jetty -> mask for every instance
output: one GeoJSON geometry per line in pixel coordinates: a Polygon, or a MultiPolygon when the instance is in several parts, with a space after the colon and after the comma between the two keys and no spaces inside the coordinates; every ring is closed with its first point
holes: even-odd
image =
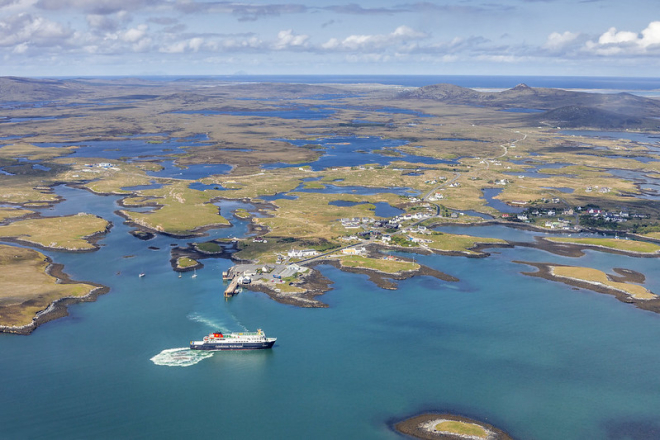
{"type": "Polygon", "coordinates": [[[238,285],[239,279],[241,277],[234,276],[231,280],[230,284],[229,285],[225,291],[224,294],[225,297],[230,297],[234,295],[236,293],[238,285]]]}

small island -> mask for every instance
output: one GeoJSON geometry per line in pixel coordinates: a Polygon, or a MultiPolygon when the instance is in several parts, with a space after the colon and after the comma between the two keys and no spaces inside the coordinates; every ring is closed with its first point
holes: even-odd
{"type": "Polygon", "coordinates": [[[397,423],[394,427],[395,431],[417,438],[427,440],[513,440],[508,434],[492,425],[464,417],[456,415],[444,413],[428,413],[416,416],[397,423]]]}
{"type": "Polygon", "coordinates": [[[639,308],[660,314],[660,296],[640,285],[646,279],[643,274],[629,269],[621,268],[614,268],[615,276],[593,268],[571,266],[549,263],[541,263],[522,261],[513,261],[517,263],[532,266],[539,270],[532,272],[521,272],[525,275],[542,278],[547,280],[560,282],[578,288],[590,290],[595,292],[613,295],[622,302],[634,304],[639,308]]]}

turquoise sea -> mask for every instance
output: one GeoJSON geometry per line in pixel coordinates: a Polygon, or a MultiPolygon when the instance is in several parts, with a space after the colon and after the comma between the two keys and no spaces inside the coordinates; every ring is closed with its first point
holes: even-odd
{"type": "MultiPolygon", "coordinates": [[[[45,252],[75,280],[94,281],[109,286],[111,291],[92,302],[70,306],[68,317],[47,323],[28,336],[0,334],[0,439],[205,439],[402,439],[391,426],[403,418],[427,411],[448,411],[491,423],[519,439],[541,440],[624,439],[660,439],[660,378],[655,371],[660,363],[660,316],[600,294],[520,274],[533,269],[514,260],[562,263],[592,267],[609,272],[620,266],[647,274],[646,287],[660,293],[659,260],[587,251],[582,258],[568,258],[529,248],[493,249],[487,258],[416,255],[416,261],[461,279],[458,283],[422,276],[399,282],[399,290],[381,290],[362,275],[344,273],[328,265],[317,268],[334,282],[332,290],[320,298],[330,306],[324,309],[302,309],[277,303],[264,294],[247,291],[225,301],[221,273],[232,265],[227,259],[206,259],[194,279],[189,272],[180,278],[169,267],[170,247],[217,237],[245,236],[247,223],[233,219],[234,227],[209,231],[210,237],[183,240],[162,236],[144,242],[133,237],[116,213],[118,197],[93,195],[87,191],[60,186],[55,189],[66,201],[42,211],[44,215],[72,214],[83,211],[99,215],[115,224],[96,253],[45,252]],[[273,349],[253,352],[191,353],[186,348],[189,342],[214,330],[235,331],[260,329],[279,339],[273,349]]],[[[489,225],[487,229],[451,227],[451,231],[530,242],[539,233],[489,225]]],[[[218,202],[224,216],[244,203],[218,202]]]]}
{"type": "MultiPolygon", "coordinates": [[[[179,279],[168,264],[170,244],[191,241],[160,237],[147,242],[136,239],[114,213],[117,197],[99,197],[85,191],[59,187],[57,192],[66,198],[51,214],[83,210],[99,214],[115,224],[99,251],[86,254],[48,253],[55,261],[63,263],[73,279],[98,281],[112,288],[95,302],[71,306],[69,317],[45,324],[28,337],[0,334],[0,423],[3,439],[223,438],[232,439],[272,438],[365,439],[401,438],[390,427],[395,420],[427,410],[450,411],[480,419],[503,428],[519,439],[659,438],[660,380],[654,371],[660,360],[660,317],[607,296],[521,275],[528,268],[511,260],[540,261],[585,265],[608,271],[615,267],[631,268],[650,275],[645,286],[660,292],[656,259],[640,259],[590,251],[578,260],[527,248],[493,249],[490,258],[418,256],[418,261],[461,279],[453,283],[422,276],[400,282],[398,291],[381,290],[360,275],[343,273],[326,265],[319,269],[334,282],[333,290],[322,297],[329,309],[302,309],[276,303],[263,294],[246,291],[229,300],[223,299],[221,273],[232,264],[226,259],[208,259],[195,280],[188,273],[179,279]],[[251,330],[259,327],[279,340],[272,351],[230,352],[192,357],[185,348],[189,340],[216,330],[251,330]],[[628,438],[615,434],[632,422],[635,430],[628,438]]],[[[488,227],[510,240],[527,241],[536,233],[501,227],[488,227]]],[[[235,228],[219,230],[215,236],[239,234],[244,224],[238,223],[235,228]]]]}

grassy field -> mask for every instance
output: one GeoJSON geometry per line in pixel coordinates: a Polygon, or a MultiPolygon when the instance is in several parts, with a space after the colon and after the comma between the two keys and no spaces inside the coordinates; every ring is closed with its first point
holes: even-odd
{"type": "Polygon", "coordinates": [[[178,257],[176,263],[178,268],[187,268],[192,267],[197,265],[198,263],[197,261],[191,258],[187,257],[178,257]]]}
{"type": "Polygon", "coordinates": [[[658,296],[639,285],[612,281],[608,278],[606,273],[596,269],[584,267],[560,266],[554,266],[552,269],[552,274],[558,277],[562,277],[601,284],[624,292],[636,299],[644,300],[656,298],[658,296]]]}
{"type": "Polygon", "coordinates": [[[488,432],[482,427],[476,424],[458,421],[447,420],[436,424],[435,429],[439,431],[453,434],[471,436],[481,438],[488,438],[488,432]]]}
{"type": "Polygon", "coordinates": [[[58,284],[56,278],[49,275],[45,272],[48,265],[46,257],[38,251],[5,245],[0,245],[0,295],[0,325],[9,326],[21,326],[30,324],[36,313],[44,309],[55,300],[65,297],[74,297],[87,295],[95,286],[81,283],[77,284],[58,284]]]}
{"type": "Polygon", "coordinates": [[[171,184],[158,189],[139,191],[140,197],[136,197],[124,199],[125,206],[141,206],[155,203],[160,207],[152,212],[143,213],[127,210],[121,210],[122,214],[135,223],[157,231],[178,235],[187,235],[200,228],[215,225],[230,225],[229,221],[220,215],[218,207],[212,204],[210,200],[221,195],[222,191],[199,191],[188,188],[189,182],[184,181],[171,184]]]}
{"type": "Polygon", "coordinates": [[[660,232],[652,232],[644,234],[644,236],[646,236],[653,239],[660,239],[660,232]]]}
{"type": "Polygon", "coordinates": [[[220,184],[229,191],[225,191],[225,197],[230,198],[257,198],[264,195],[273,195],[282,192],[287,192],[296,188],[305,177],[314,177],[316,173],[301,171],[297,168],[290,168],[285,170],[281,169],[269,170],[265,170],[254,174],[246,175],[218,176],[202,179],[201,182],[207,184],[220,184]]]}
{"type": "Polygon", "coordinates": [[[0,221],[4,221],[25,216],[33,213],[33,211],[21,209],[5,208],[0,208],[0,221]]]}
{"type": "Polygon", "coordinates": [[[271,229],[268,236],[293,237],[300,239],[318,238],[328,240],[347,234],[347,230],[341,226],[340,218],[367,217],[375,218],[374,207],[371,203],[380,202],[386,202],[393,204],[401,200],[399,196],[387,193],[370,196],[364,196],[343,194],[295,193],[298,198],[294,200],[280,199],[272,202],[278,206],[272,218],[259,218],[255,220],[256,223],[267,226],[271,229]],[[342,200],[352,202],[368,202],[352,206],[341,206],[329,205],[329,203],[336,200],[342,200]]]}
{"type": "Polygon", "coordinates": [[[28,176],[20,176],[20,177],[0,175],[0,203],[6,203],[27,204],[33,202],[44,202],[53,203],[58,201],[57,196],[45,186],[51,182],[45,182],[39,178],[28,176]]]}
{"type": "Polygon", "coordinates": [[[48,160],[67,155],[73,152],[78,148],[74,147],[64,147],[60,148],[40,147],[27,143],[18,143],[4,146],[0,149],[0,158],[5,159],[13,159],[17,157],[24,157],[30,160],[48,160]]]}
{"type": "Polygon", "coordinates": [[[233,212],[234,216],[235,216],[240,219],[246,219],[251,217],[251,215],[247,210],[243,208],[238,208],[240,209],[237,209],[233,212]]]}
{"type": "Polygon", "coordinates": [[[206,242],[198,243],[194,246],[198,249],[203,252],[211,253],[215,253],[220,252],[223,250],[222,246],[215,242],[211,241],[208,241],[210,242],[206,242]]]}
{"type": "Polygon", "coordinates": [[[350,255],[348,256],[342,256],[339,260],[342,266],[347,267],[377,270],[381,272],[389,273],[393,274],[408,271],[416,270],[420,268],[420,265],[416,263],[405,261],[378,259],[354,255],[350,255]]]}
{"type": "Polygon", "coordinates": [[[647,253],[656,253],[660,252],[660,245],[653,243],[631,240],[608,238],[595,238],[587,237],[583,238],[579,237],[553,237],[549,238],[546,238],[546,240],[559,243],[570,243],[597,246],[630,252],[647,253]]]}
{"type": "Polygon", "coordinates": [[[453,252],[460,252],[472,254],[476,252],[469,250],[479,243],[497,243],[506,244],[505,240],[494,238],[475,237],[467,235],[451,234],[436,232],[428,235],[424,234],[409,234],[415,238],[431,240],[433,241],[426,244],[429,248],[442,251],[453,252]]]}
{"type": "Polygon", "coordinates": [[[6,226],[0,226],[0,237],[13,238],[32,243],[48,248],[72,250],[92,250],[96,248],[86,238],[97,233],[105,232],[109,224],[106,220],[91,214],[79,214],[74,216],[58,217],[49,217],[16,221],[6,226]]]}

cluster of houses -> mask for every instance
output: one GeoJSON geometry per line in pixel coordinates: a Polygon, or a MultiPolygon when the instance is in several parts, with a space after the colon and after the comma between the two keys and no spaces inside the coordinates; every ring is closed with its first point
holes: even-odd
{"type": "Polygon", "coordinates": [[[433,216],[431,211],[423,211],[425,212],[408,213],[402,214],[398,216],[393,217],[390,221],[397,222],[395,223],[400,223],[404,221],[417,220],[422,220],[427,219],[433,216]]]}
{"type": "Polygon", "coordinates": [[[84,164],[84,168],[81,170],[84,172],[94,172],[98,173],[100,168],[100,170],[108,170],[119,171],[120,169],[112,164],[113,163],[100,162],[102,163],[88,164],[90,163],[84,164]]]}
{"type": "Polygon", "coordinates": [[[312,249],[308,249],[300,250],[293,249],[288,251],[288,254],[287,254],[289,258],[310,258],[315,256],[319,254],[319,252],[315,250],[312,249]]]}
{"type": "Polygon", "coordinates": [[[589,208],[583,211],[583,208],[579,207],[576,209],[579,211],[585,212],[593,217],[597,217],[601,218],[606,221],[613,222],[624,222],[632,218],[637,219],[645,219],[651,217],[647,214],[630,213],[626,211],[613,212],[602,210],[598,208],[589,208]]]}
{"type": "MultiPolygon", "coordinates": [[[[535,217],[549,217],[553,218],[561,215],[568,216],[572,216],[576,214],[587,215],[596,218],[600,218],[605,221],[610,222],[624,222],[632,218],[639,219],[649,218],[648,214],[636,214],[625,211],[613,212],[594,207],[585,208],[581,207],[574,208],[576,209],[568,208],[562,210],[550,208],[548,209],[530,209],[514,216],[518,221],[528,222],[535,217]]],[[[556,219],[547,220],[544,225],[549,228],[554,229],[571,229],[571,222],[560,217],[556,219]]],[[[514,214],[503,213],[501,218],[513,218],[514,214]]]]}
{"type": "Polygon", "coordinates": [[[370,224],[375,223],[375,219],[367,217],[361,217],[363,218],[356,217],[351,218],[342,218],[341,223],[344,228],[351,229],[355,229],[360,228],[363,224],[367,225],[370,224]]]}
{"type": "Polygon", "coordinates": [[[587,186],[585,190],[588,193],[595,191],[597,191],[600,193],[604,193],[602,194],[609,193],[611,190],[611,188],[607,187],[600,187],[600,188],[597,186],[591,187],[593,186],[587,186]]]}

